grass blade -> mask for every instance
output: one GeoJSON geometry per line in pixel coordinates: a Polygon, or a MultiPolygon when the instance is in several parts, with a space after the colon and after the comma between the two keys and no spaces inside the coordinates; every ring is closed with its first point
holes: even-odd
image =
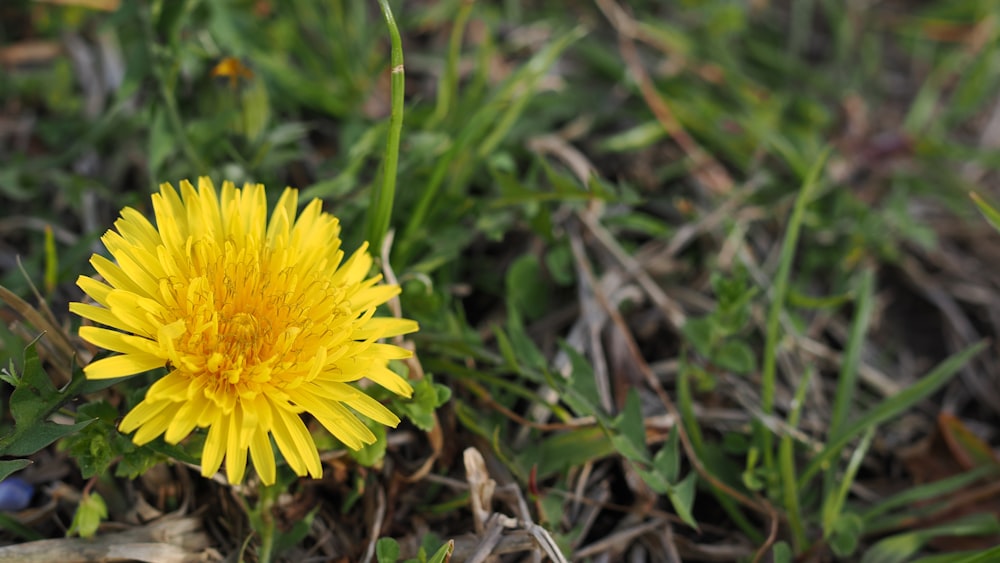
{"type": "Polygon", "coordinates": [[[983,350],[987,344],[984,340],[948,357],[929,374],[914,384],[906,388],[896,395],[887,399],[849,425],[841,434],[829,442],[825,448],[811,461],[799,479],[798,487],[801,489],[815,474],[829,463],[851,439],[868,429],[900,414],[928,396],[946,383],[972,358],[983,350]]]}
{"type": "MultiPolygon", "coordinates": [[[[799,233],[802,226],[805,210],[819,181],[819,177],[830,152],[827,148],[816,161],[806,178],[796,199],[782,245],[779,266],[773,282],[773,289],[766,327],[766,337],[762,375],[761,404],[763,413],[768,416],[773,414],[776,386],[776,368],[780,321],[788,291],[792,264],[795,256],[799,233]]],[[[774,475],[774,455],[772,449],[772,434],[761,421],[755,421],[754,426],[755,441],[763,451],[765,467],[770,475],[774,475]]]]}

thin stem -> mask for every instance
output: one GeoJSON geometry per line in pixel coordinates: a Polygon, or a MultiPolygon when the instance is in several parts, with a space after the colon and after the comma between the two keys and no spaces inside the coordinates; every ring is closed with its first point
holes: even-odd
{"type": "MultiPolygon", "coordinates": [[[[766,337],[764,358],[761,379],[761,404],[763,415],[768,416],[773,414],[776,391],[776,375],[777,351],[780,344],[779,327],[789,286],[792,266],[806,207],[810,201],[827,157],[830,153],[829,149],[822,153],[808,174],[796,199],[782,245],[779,266],[773,281],[773,290],[766,325],[766,337]]],[[[772,435],[769,429],[760,421],[755,421],[754,428],[755,442],[761,449],[770,484],[775,478],[775,467],[772,435]]]]}
{"type": "Polygon", "coordinates": [[[255,529],[261,539],[258,554],[258,563],[270,563],[275,555],[274,550],[277,532],[276,523],[272,511],[275,501],[284,489],[284,485],[278,484],[262,485],[259,491],[259,499],[256,506],[251,510],[257,518],[252,518],[251,521],[256,520],[255,529]]]}
{"type": "Polygon", "coordinates": [[[400,140],[403,119],[404,77],[403,51],[399,32],[387,0],[378,0],[390,34],[391,42],[391,112],[388,136],[384,158],[382,178],[381,184],[373,189],[370,207],[368,211],[368,239],[372,249],[377,249],[381,247],[382,240],[388,230],[395,196],[400,140]]]}
{"type": "Polygon", "coordinates": [[[857,376],[861,353],[874,308],[874,271],[869,268],[863,271],[861,275],[855,314],[836,387],[828,435],[835,436],[839,434],[846,425],[851,407],[854,403],[854,395],[856,388],[857,376]]]}
{"type": "MultiPolygon", "coordinates": [[[[797,553],[807,541],[799,499],[799,493],[796,475],[793,438],[789,432],[781,437],[779,448],[779,466],[782,477],[783,489],[782,493],[789,526],[791,530],[794,547],[797,553]]],[[[809,368],[801,378],[787,422],[790,428],[797,428],[799,423],[807,389],[814,374],[814,369],[809,368]]]]}
{"type": "Polygon", "coordinates": [[[453,27],[449,40],[449,50],[445,69],[440,83],[434,112],[427,122],[427,128],[430,129],[446,117],[457,94],[458,80],[458,64],[464,32],[473,7],[473,0],[462,0],[460,7],[453,23],[453,27]]]}

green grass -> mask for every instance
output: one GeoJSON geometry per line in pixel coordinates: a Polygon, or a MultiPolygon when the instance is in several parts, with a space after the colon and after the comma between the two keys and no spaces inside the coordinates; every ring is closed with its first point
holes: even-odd
{"type": "Polygon", "coordinates": [[[736,559],[897,561],[961,551],[967,561],[986,560],[1000,533],[996,511],[973,500],[997,479],[989,432],[1000,419],[995,348],[981,342],[997,333],[996,235],[975,205],[999,199],[996,127],[1000,73],[1000,6],[991,0],[922,2],[918,6],[824,0],[741,2],[725,0],[614,3],[472,2],[179,0],[123,3],[114,13],[22,0],[0,7],[0,112],[0,283],[5,289],[0,351],[5,397],[0,476],[19,471],[42,487],[56,479],[82,496],[60,503],[46,524],[0,518],[0,541],[61,536],[72,520],[126,522],[135,496],[195,515],[214,550],[265,559],[422,557],[469,556],[485,539],[474,523],[463,451],[479,449],[503,492],[486,509],[520,520],[511,525],[539,541],[533,549],[663,560],[675,549],[685,561],[703,560],[706,546],[721,545],[736,559]],[[157,184],[201,176],[267,184],[272,203],[287,184],[341,218],[346,249],[366,242],[403,287],[399,306],[422,327],[411,339],[426,377],[412,404],[389,403],[408,420],[378,446],[347,455],[317,426],[327,474],[321,484],[280,473],[277,488],[230,488],[189,470],[191,445],[135,448],[113,428],[148,378],[106,386],[85,382],[67,356],[83,347],[65,305],[82,297],[74,283],[122,206],[146,211],[157,184]],[[211,73],[224,57],[238,58],[253,74],[233,81],[211,73]],[[19,59],[31,41],[65,45],[38,60],[19,59]],[[937,413],[953,409],[968,428],[937,423],[937,413]]]}

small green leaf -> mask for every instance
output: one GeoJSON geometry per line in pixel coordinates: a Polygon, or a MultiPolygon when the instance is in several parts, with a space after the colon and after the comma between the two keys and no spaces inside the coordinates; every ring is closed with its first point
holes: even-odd
{"type": "Polygon", "coordinates": [[[736,373],[743,374],[754,372],[756,368],[756,358],[752,349],[747,343],[737,339],[733,339],[725,342],[718,346],[711,358],[712,362],[723,368],[724,368],[736,373]]]}
{"type": "Polygon", "coordinates": [[[442,385],[435,384],[429,375],[412,385],[414,390],[412,397],[408,400],[400,400],[395,402],[398,411],[412,421],[417,427],[426,432],[433,429],[435,422],[434,414],[437,408],[446,402],[451,396],[450,389],[442,385]]]}
{"type": "Polygon", "coordinates": [[[388,537],[383,537],[378,540],[375,548],[376,558],[379,563],[394,563],[399,560],[400,552],[400,547],[395,539],[388,537]]]}
{"type": "Polygon", "coordinates": [[[693,528],[698,528],[697,523],[694,519],[692,512],[696,489],[697,475],[695,472],[690,472],[681,482],[670,488],[667,492],[668,497],[678,516],[686,523],[693,528]]]}
{"type": "Polygon", "coordinates": [[[652,471],[644,468],[639,464],[633,464],[633,468],[646,484],[655,492],[659,494],[667,494],[672,489],[673,484],[669,483],[659,471],[652,471]]]}
{"type": "Polygon", "coordinates": [[[783,541],[780,541],[775,544],[772,551],[772,555],[774,563],[792,563],[794,559],[792,550],[788,543],[783,541]]]}
{"type": "Polygon", "coordinates": [[[760,457],[760,450],[756,447],[751,447],[747,453],[746,464],[745,468],[741,476],[744,486],[750,490],[754,491],[758,491],[762,489],[764,485],[759,471],[757,467],[757,463],[760,457]]]}
{"type": "Polygon", "coordinates": [[[549,274],[558,285],[565,286],[569,286],[573,284],[576,276],[572,254],[570,247],[566,244],[558,244],[549,249],[544,258],[546,267],[549,274]]]}
{"type": "Polygon", "coordinates": [[[666,442],[654,457],[653,464],[656,470],[670,483],[675,483],[679,477],[680,465],[678,434],[677,430],[673,429],[670,433],[666,442]]]}
{"type": "Polygon", "coordinates": [[[829,541],[832,550],[839,557],[848,557],[856,551],[860,538],[864,531],[864,524],[862,519],[857,514],[851,513],[843,513],[837,519],[834,525],[829,541]]]}
{"type": "Polygon", "coordinates": [[[362,447],[360,450],[349,450],[349,455],[360,464],[367,467],[371,467],[382,461],[385,455],[387,447],[386,432],[386,427],[378,423],[370,423],[366,424],[375,435],[375,441],[362,447]]]}
{"type": "Polygon", "coordinates": [[[98,493],[94,492],[83,495],[78,506],[66,535],[69,536],[76,534],[83,538],[89,538],[95,535],[101,521],[108,517],[107,508],[104,500],[98,493]]]}
{"type": "Polygon", "coordinates": [[[547,361],[532,339],[528,336],[518,309],[514,307],[508,307],[508,317],[507,330],[514,353],[528,366],[540,370],[544,370],[547,366],[547,361]]]}
{"type": "Polygon", "coordinates": [[[641,400],[635,389],[629,389],[623,411],[616,420],[616,426],[620,434],[612,437],[613,442],[622,454],[627,458],[634,461],[648,461],[648,454],[645,437],[645,430],[641,407],[641,400]]]}
{"type": "Polygon", "coordinates": [[[56,389],[48,375],[43,369],[34,346],[29,346],[25,351],[24,366],[10,399],[10,410],[16,423],[26,423],[45,418],[50,411],[54,409],[60,398],[56,389]]]}
{"type": "Polygon", "coordinates": [[[428,563],[444,563],[452,554],[454,550],[454,540],[450,540],[443,545],[428,559],[428,563]]]}
{"type": "Polygon", "coordinates": [[[26,467],[32,463],[29,459],[15,459],[13,460],[0,460],[0,481],[2,481],[12,474],[26,467]]]}
{"type": "Polygon", "coordinates": [[[176,143],[170,130],[170,126],[167,120],[167,111],[160,109],[151,109],[147,115],[146,119],[149,124],[147,151],[147,165],[151,174],[158,175],[164,162],[177,150],[176,143]]]}
{"type": "Polygon", "coordinates": [[[562,398],[575,413],[580,416],[594,415],[602,411],[598,405],[600,401],[592,365],[579,352],[562,342],[560,348],[569,356],[571,367],[571,374],[569,378],[569,388],[562,398]]]}
{"type": "Polygon", "coordinates": [[[530,254],[525,254],[516,259],[506,271],[506,292],[508,305],[523,313],[530,319],[537,318],[546,312],[550,303],[548,287],[543,275],[541,266],[537,258],[530,254]]]}
{"type": "Polygon", "coordinates": [[[710,357],[713,346],[714,339],[713,322],[710,317],[704,317],[700,318],[689,318],[681,329],[682,334],[701,356],[710,357]]]}

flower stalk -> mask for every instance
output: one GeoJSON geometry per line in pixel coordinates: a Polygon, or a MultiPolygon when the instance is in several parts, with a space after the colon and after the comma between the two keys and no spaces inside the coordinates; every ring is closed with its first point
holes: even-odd
{"type": "Polygon", "coordinates": [[[388,134],[384,156],[381,182],[373,187],[368,214],[368,240],[372,248],[377,249],[381,248],[382,241],[389,228],[395,194],[401,132],[403,123],[405,79],[401,37],[390,7],[387,0],[378,0],[384,18],[390,34],[391,46],[391,111],[388,134]]]}

